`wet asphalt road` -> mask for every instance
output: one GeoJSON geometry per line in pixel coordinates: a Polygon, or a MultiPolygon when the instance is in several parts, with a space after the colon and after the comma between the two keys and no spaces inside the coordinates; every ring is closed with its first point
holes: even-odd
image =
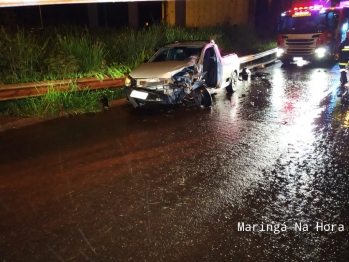
{"type": "Polygon", "coordinates": [[[150,108],[140,111],[135,110],[129,104],[111,108],[107,112],[62,119],[57,119],[0,134],[0,261],[349,261],[349,112],[342,108],[337,94],[339,82],[338,66],[295,66],[283,67],[278,63],[261,71],[270,74],[239,83],[239,90],[232,95],[217,93],[212,108],[150,108]]]}

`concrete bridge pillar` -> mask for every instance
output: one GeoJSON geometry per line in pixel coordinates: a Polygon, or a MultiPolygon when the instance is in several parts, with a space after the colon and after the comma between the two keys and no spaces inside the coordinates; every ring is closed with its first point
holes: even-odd
{"type": "Polygon", "coordinates": [[[139,23],[138,6],[138,2],[128,2],[128,9],[129,25],[130,27],[137,28],[139,27],[139,23]]]}

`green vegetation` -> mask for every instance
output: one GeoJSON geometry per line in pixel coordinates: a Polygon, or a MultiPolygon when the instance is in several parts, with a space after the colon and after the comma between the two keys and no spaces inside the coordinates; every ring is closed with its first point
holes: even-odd
{"type": "Polygon", "coordinates": [[[202,28],[186,28],[157,24],[149,28],[136,29],[126,28],[120,30],[104,29],[92,34],[88,29],[75,27],[46,28],[35,32],[18,29],[14,31],[2,27],[0,31],[0,83],[20,83],[36,81],[87,77],[94,76],[100,78],[105,76],[120,77],[147,59],[159,48],[168,43],[187,40],[214,39],[225,53],[235,52],[240,56],[247,55],[257,51],[263,51],[275,47],[275,39],[271,37],[267,40],[263,40],[252,30],[242,26],[226,26],[202,28]]]}
{"type": "MultiPolygon", "coordinates": [[[[176,41],[214,39],[224,53],[234,52],[241,56],[266,50],[275,47],[275,39],[271,37],[266,39],[259,38],[255,32],[243,26],[224,26],[204,28],[186,28],[160,24],[156,24],[149,28],[136,29],[126,28],[119,30],[105,29],[92,33],[87,28],[70,27],[48,28],[37,31],[27,31],[19,28],[15,30],[2,27],[0,31],[0,84],[19,83],[48,80],[90,77],[96,77],[102,80],[106,76],[119,78],[147,59],[159,48],[167,43],[176,41]]],[[[46,96],[42,97],[24,99],[16,101],[0,102],[0,115],[24,116],[35,115],[41,116],[46,115],[61,115],[100,111],[100,97],[107,97],[111,99],[120,97],[121,92],[106,90],[92,91],[84,90],[77,92],[75,88],[65,93],[58,93],[53,86],[46,96]]]]}
{"type": "Polygon", "coordinates": [[[50,88],[45,96],[33,97],[23,99],[6,101],[0,103],[0,117],[3,116],[27,117],[36,116],[42,117],[75,115],[90,112],[98,112],[103,110],[102,102],[103,98],[109,101],[115,100],[124,97],[123,88],[116,89],[92,90],[84,89],[82,90],[74,85],[71,85],[71,90],[64,92],[59,92],[54,90],[54,87],[50,88]]]}

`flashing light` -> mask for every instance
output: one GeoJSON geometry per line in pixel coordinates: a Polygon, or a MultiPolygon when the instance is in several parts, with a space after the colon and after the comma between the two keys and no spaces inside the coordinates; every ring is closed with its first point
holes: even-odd
{"type": "Polygon", "coordinates": [[[317,10],[324,8],[323,7],[323,5],[314,5],[314,9],[317,10]]]}
{"type": "Polygon", "coordinates": [[[349,7],[349,1],[342,1],[344,2],[340,2],[340,7],[339,5],[340,8],[349,7]]]}
{"type": "MultiPolygon", "coordinates": [[[[323,5],[314,5],[310,6],[306,6],[294,7],[294,11],[312,10],[321,10],[323,7],[323,5]]],[[[348,3],[349,6],[349,1],[347,1],[348,3]]]]}

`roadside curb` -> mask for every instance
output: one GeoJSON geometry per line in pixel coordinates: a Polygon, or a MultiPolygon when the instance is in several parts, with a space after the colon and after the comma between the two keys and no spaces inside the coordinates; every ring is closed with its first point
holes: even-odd
{"type": "MultiPolygon", "coordinates": [[[[43,122],[57,118],[59,118],[59,116],[54,116],[50,117],[38,117],[18,118],[11,118],[11,117],[0,119],[0,133],[3,132],[11,130],[18,129],[43,122]]],[[[113,107],[120,106],[124,105],[126,103],[126,99],[122,98],[117,100],[109,101],[109,107],[113,107]]]]}

